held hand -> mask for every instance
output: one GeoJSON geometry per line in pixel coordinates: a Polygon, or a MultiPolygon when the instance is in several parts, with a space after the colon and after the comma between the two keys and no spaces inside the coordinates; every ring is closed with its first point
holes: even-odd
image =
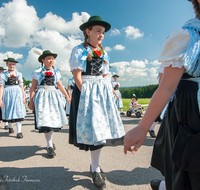
{"type": "Polygon", "coordinates": [[[23,103],[25,104],[26,103],[26,99],[24,97],[23,99],[23,103]]]}
{"type": "Polygon", "coordinates": [[[67,97],[67,100],[70,104],[71,102],[71,98],[67,97]]]}
{"type": "Polygon", "coordinates": [[[124,138],[124,152],[126,155],[128,150],[129,151],[133,154],[137,151],[144,142],[146,139],[147,131],[138,126],[136,127],[131,130],[127,132],[124,138]],[[132,149],[131,146],[132,146],[134,145],[134,146],[132,149]]]}
{"type": "Polygon", "coordinates": [[[3,107],[3,103],[1,99],[0,101],[0,105],[1,109],[3,107]]]}
{"type": "Polygon", "coordinates": [[[29,109],[34,110],[34,103],[32,102],[30,102],[29,107],[29,109]]]}

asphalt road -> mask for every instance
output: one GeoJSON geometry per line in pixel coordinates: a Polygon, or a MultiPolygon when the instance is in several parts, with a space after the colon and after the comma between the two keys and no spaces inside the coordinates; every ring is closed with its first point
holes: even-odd
{"type": "MultiPolygon", "coordinates": [[[[39,134],[34,128],[33,113],[29,111],[22,126],[22,131],[25,138],[19,139],[16,138],[16,127],[14,123],[14,127],[15,133],[9,135],[7,130],[4,129],[4,123],[0,123],[0,190],[8,190],[67,190],[71,189],[76,190],[85,190],[87,189],[94,190],[98,189],[92,183],[89,171],[91,161],[90,156],[90,152],[81,151],[68,143],[68,134],[69,130],[68,126],[64,126],[62,130],[53,134],[53,141],[56,146],[56,156],[52,159],[47,157],[46,150],[46,142],[44,134],[39,134]]],[[[101,152],[100,161],[101,167],[105,173],[106,179],[106,189],[111,190],[151,190],[149,183],[151,179],[161,179],[163,178],[160,172],[150,166],[151,155],[154,141],[148,134],[147,138],[144,144],[135,155],[130,154],[124,155],[123,150],[123,146],[111,147],[104,147],[101,152]]],[[[122,116],[125,130],[127,131],[136,126],[140,120],[133,115],[130,117],[122,116]]],[[[158,129],[160,124],[156,124],[156,132],[158,129]]]]}

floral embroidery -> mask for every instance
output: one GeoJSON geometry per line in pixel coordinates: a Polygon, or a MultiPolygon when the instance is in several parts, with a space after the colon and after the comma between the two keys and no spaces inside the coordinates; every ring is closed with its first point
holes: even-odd
{"type": "Polygon", "coordinates": [[[54,75],[53,74],[53,72],[45,72],[45,75],[50,76],[54,75]]]}

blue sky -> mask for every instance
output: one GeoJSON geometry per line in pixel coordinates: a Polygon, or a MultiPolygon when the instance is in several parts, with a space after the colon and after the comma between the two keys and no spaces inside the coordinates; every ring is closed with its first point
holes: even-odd
{"type": "Polygon", "coordinates": [[[182,26],[185,21],[195,16],[191,3],[186,0],[170,0],[166,1],[156,0],[145,0],[141,1],[137,0],[103,0],[99,1],[89,0],[84,1],[80,0],[56,0],[17,0],[9,1],[3,0],[0,4],[0,65],[5,66],[3,59],[9,57],[14,57],[20,62],[17,66],[17,70],[21,72],[26,80],[31,80],[31,75],[32,71],[41,65],[37,60],[38,56],[34,53],[34,49],[41,51],[48,49],[58,54],[58,58],[56,59],[55,66],[61,68],[62,82],[66,87],[68,79],[72,76],[69,67],[69,60],[72,48],[83,41],[82,33],[79,29],[79,25],[87,20],[91,15],[100,15],[102,19],[110,23],[112,27],[110,31],[106,33],[102,45],[107,51],[110,57],[111,73],[116,73],[120,75],[119,80],[122,87],[129,86],[142,86],[157,83],[157,71],[159,67],[157,60],[164,41],[173,30],[182,26]]]}

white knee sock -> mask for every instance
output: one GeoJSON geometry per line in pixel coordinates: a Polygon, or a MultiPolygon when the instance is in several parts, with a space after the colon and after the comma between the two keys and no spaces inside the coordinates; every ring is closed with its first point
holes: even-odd
{"type": "Polygon", "coordinates": [[[123,112],[123,108],[120,108],[120,112],[122,113],[123,112]]]}
{"type": "Polygon", "coordinates": [[[16,122],[17,131],[17,135],[19,133],[21,133],[21,120],[20,122],[16,122]]]}
{"type": "Polygon", "coordinates": [[[157,123],[158,122],[154,122],[151,126],[149,130],[152,131],[150,130],[154,130],[155,127],[157,123]]]}
{"type": "Polygon", "coordinates": [[[9,128],[13,128],[12,125],[11,121],[10,123],[9,121],[8,126],[9,128]]]}
{"type": "Polygon", "coordinates": [[[51,147],[53,148],[52,139],[53,135],[53,131],[49,131],[51,132],[45,133],[44,132],[47,143],[47,150],[50,146],[51,147]]]}
{"type": "Polygon", "coordinates": [[[6,125],[4,126],[8,126],[8,122],[3,123],[6,125]]]}
{"type": "Polygon", "coordinates": [[[101,149],[96,149],[98,150],[91,151],[91,158],[92,162],[91,166],[92,168],[92,172],[100,172],[99,160],[100,156],[101,149]]]}
{"type": "Polygon", "coordinates": [[[166,190],[166,188],[165,181],[161,181],[160,185],[159,186],[159,190],[166,190]]]}

